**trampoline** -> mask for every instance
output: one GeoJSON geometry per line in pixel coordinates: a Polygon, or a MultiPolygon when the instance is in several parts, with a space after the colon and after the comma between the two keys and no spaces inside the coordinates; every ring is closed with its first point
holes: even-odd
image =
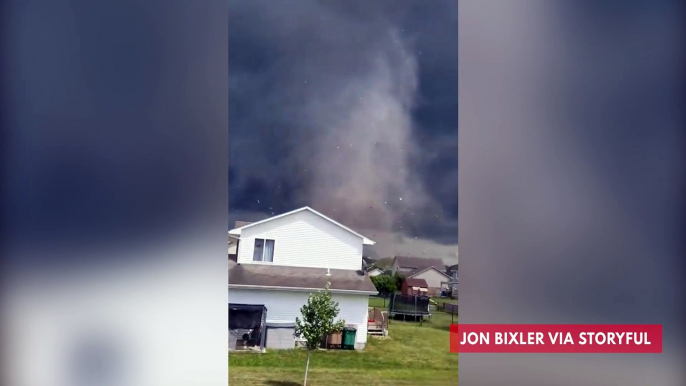
{"type": "Polygon", "coordinates": [[[431,315],[429,311],[429,296],[416,296],[395,294],[391,296],[388,311],[390,317],[402,316],[404,320],[409,317],[414,319],[419,318],[430,317],[431,315]]]}
{"type": "Polygon", "coordinates": [[[229,312],[228,316],[229,322],[229,350],[233,351],[238,350],[254,350],[263,351],[265,346],[265,337],[267,308],[263,305],[237,304],[233,304],[229,303],[229,312]]]}

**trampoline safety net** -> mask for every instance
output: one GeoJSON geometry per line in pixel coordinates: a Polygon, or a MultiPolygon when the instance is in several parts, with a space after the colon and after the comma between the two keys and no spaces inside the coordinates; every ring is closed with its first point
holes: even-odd
{"type": "Polygon", "coordinates": [[[429,315],[429,296],[412,296],[397,294],[391,295],[389,306],[389,312],[395,314],[418,315],[429,315]]]}

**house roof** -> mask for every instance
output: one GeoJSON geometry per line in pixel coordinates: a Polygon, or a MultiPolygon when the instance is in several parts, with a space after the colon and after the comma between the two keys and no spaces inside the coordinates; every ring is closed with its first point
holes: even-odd
{"type": "Polygon", "coordinates": [[[412,287],[429,288],[427,283],[424,279],[412,278],[406,278],[404,282],[408,284],[406,285],[412,287]]]}
{"type": "Polygon", "coordinates": [[[420,269],[432,267],[444,267],[445,265],[441,258],[436,258],[411,257],[403,256],[395,256],[393,263],[393,266],[408,268],[420,269]]]}
{"type": "Polygon", "coordinates": [[[331,284],[330,290],[378,293],[374,285],[368,275],[361,271],[330,269],[331,277],[326,277],[327,269],[321,268],[313,268],[281,266],[258,264],[237,264],[229,269],[229,288],[252,287],[283,289],[323,289],[329,280],[331,284]]]}
{"type": "Polygon", "coordinates": [[[407,278],[411,278],[417,275],[432,269],[438,272],[444,276],[448,278],[450,278],[450,276],[445,273],[437,268],[433,266],[429,266],[431,267],[421,268],[415,269],[407,274],[406,276],[407,278]]]}
{"type": "Polygon", "coordinates": [[[268,218],[264,220],[252,223],[248,223],[247,225],[243,225],[239,227],[238,221],[236,224],[236,228],[229,231],[230,234],[235,235],[240,235],[242,230],[243,229],[277,219],[304,211],[308,211],[326,220],[351,233],[363,239],[363,245],[374,245],[376,242],[364,236],[341,224],[330,218],[318,212],[311,208],[307,206],[296,210],[272,217],[268,218]]]}
{"type": "Polygon", "coordinates": [[[447,266],[446,269],[448,271],[458,271],[458,264],[454,264],[456,265],[447,266]]]}

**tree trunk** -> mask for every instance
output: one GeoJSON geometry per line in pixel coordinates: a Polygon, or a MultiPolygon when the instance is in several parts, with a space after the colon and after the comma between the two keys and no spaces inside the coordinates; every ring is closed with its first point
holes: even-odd
{"type": "Polygon", "coordinates": [[[304,382],[304,386],[307,386],[307,378],[309,369],[310,357],[310,350],[308,350],[306,366],[305,373],[304,382]]]}

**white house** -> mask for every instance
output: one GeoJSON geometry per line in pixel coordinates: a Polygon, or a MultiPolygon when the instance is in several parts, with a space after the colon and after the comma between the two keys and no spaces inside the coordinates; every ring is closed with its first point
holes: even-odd
{"type": "Polygon", "coordinates": [[[232,229],[229,234],[239,238],[236,263],[229,266],[229,303],[237,304],[262,305],[266,306],[267,347],[282,348],[292,346],[292,341],[283,345],[283,338],[292,333],[292,327],[310,293],[323,289],[328,281],[334,299],[340,304],[339,318],[344,319],[346,324],[357,329],[355,348],[363,349],[367,341],[368,297],[377,292],[369,277],[362,269],[362,255],[363,245],[373,245],[374,241],[308,207],[304,208],[232,229]]]}

